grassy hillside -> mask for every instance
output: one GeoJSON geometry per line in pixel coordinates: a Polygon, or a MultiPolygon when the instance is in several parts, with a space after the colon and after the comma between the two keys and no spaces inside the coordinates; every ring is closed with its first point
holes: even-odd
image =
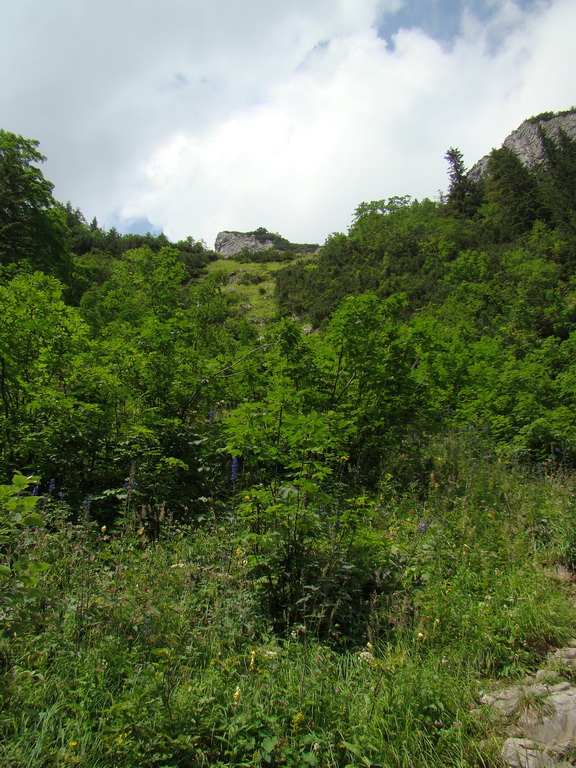
{"type": "MultiPolygon", "coordinates": [[[[223,290],[233,296],[249,322],[256,324],[266,324],[278,315],[278,304],[276,296],[276,285],[275,276],[277,271],[286,266],[286,261],[254,262],[246,260],[238,261],[233,258],[218,258],[207,266],[206,271],[208,275],[223,275],[223,290]]],[[[312,256],[299,255],[290,262],[294,264],[303,264],[310,260],[312,256]]]]}

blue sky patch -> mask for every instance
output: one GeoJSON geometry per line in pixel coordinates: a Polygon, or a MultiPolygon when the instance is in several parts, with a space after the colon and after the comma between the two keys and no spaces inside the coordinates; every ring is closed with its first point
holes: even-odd
{"type": "MultiPolygon", "coordinates": [[[[389,45],[393,46],[392,36],[401,29],[411,29],[416,28],[421,30],[430,37],[449,47],[458,36],[464,11],[468,8],[480,21],[487,21],[497,12],[493,3],[488,0],[435,0],[406,0],[402,8],[394,14],[387,15],[378,31],[379,37],[385,40],[389,45]]],[[[516,0],[516,4],[523,10],[529,9],[537,4],[538,0],[516,0]]]]}

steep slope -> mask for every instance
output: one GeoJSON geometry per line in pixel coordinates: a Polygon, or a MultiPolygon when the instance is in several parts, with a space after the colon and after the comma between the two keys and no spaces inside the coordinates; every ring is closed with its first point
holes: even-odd
{"type": "MultiPolygon", "coordinates": [[[[527,119],[504,140],[503,146],[512,149],[529,168],[533,168],[542,162],[544,158],[544,149],[539,133],[540,127],[553,138],[557,137],[559,131],[564,130],[571,138],[576,138],[576,108],[572,108],[563,112],[558,113],[546,112],[527,119]]],[[[478,180],[486,174],[488,166],[489,155],[485,155],[469,170],[469,175],[473,180],[478,180]]]]}

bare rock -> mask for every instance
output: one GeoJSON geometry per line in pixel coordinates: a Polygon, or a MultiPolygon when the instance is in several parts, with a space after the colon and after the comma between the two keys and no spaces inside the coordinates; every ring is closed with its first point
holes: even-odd
{"type": "MultiPolygon", "coordinates": [[[[533,676],[527,677],[520,683],[482,695],[482,702],[500,716],[506,738],[501,751],[502,760],[513,768],[565,768],[576,765],[576,687],[568,680],[564,680],[556,673],[547,669],[541,669],[533,676]]],[[[571,641],[567,645],[550,653],[548,659],[550,663],[563,666],[576,666],[576,643],[571,641]]]]}
{"type": "Polygon", "coordinates": [[[274,241],[270,239],[259,240],[254,233],[245,233],[230,231],[222,231],[216,237],[214,250],[219,254],[227,258],[238,254],[246,250],[252,252],[256,252],[269,249],[274,246],[274,241]]]}
{"type": "MultiPolygon", "coordinates": [[[[504,140],[503,145],[513,150],[527,167],[533,168],[542,163],[544,156],[543,146],[539,133],[539,128],[542,127],[546,134],[555,138],[560,130],[564,130],[571,138],[576,138],[576,110],[571,110],[557,115],[548,113],[526,120],[504,140]]],[[[469,171],[469,176],[474,180],[478,181],[487,173],[489,157],[488,155],[477,162],[469,171]]]]}
{"type": "Polygon", "coordinates": [[[547,748],[529,739],[523,738],[509,738],[505,742],[500,755],[507,764],[516,768],[573,768],[573,763],[564,760],[562,752],[551,748],[547,748]]]}

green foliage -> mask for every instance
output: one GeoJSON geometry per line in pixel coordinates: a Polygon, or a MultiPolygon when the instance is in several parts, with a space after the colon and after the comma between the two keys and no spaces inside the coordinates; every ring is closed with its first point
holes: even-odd
{"type": "Polygon", "coordinates": [[[494,235],[498,242],[508,242],[530,229],[535,221],[544,218],[544,213],[540,198],[536,177],[527,168],[513,150],[504,147],[491,152],[488,167],[488,173],[485,183],[485,205],[482,209],[487,227],[493,227],[494,235]]]}
{"type": "Polygon", "coordinates": [[[42,269],[48,273],[65,276],[69,270],[69,261],[65,247],[65,221],[52,195],[52,184],[44,178],[38,166],[45,158],[37,149],[38,143],[0,129],[0,266],[6,274],[10,274],[10,268],[42,269]]]}
{"type": "Polygon", "coordinates": [[[28,529],[44,525],[42,517],[35,509],[39,497],[29,495],[29,486],[37,487],[39,477],[26,477],[20,473],[15,473],[11,485],[0,485],[0,619],[4,621],[11,616],[14,606],[23,604],[41,595],[38,586],[41,573],[50,566],[34,557],[30,557],[26,549],[28,529]]]}
{"type": "Polygon", "coordinates": [[[458,150],[450,150],[451,186],[447,199],[437,202],[399,197],[359,204],[348,234],[333,234],[318,254],[293,259],[273,277],[274,263],[216,261],[200,242],[106,232],[71,206],[57,206],[38,169],[37,144],[2,133],[7,180],[5,200],[20,203],[23,220],[54,216],[67,227],[61,262],[44,260],[52,241],[33,228],[7,253],[0,294],[0,473],[0,580],[6,630],[0,644],[0,754],[6,766],[82,764],[101,768],[186,765],[455,766],[486,764],[486,723],[474,713],[479,678],[515,676],[542,664],[543,652],[575,635],[573,606],[550,572],[576,563],[573,478],[576,438],[576,313],[572,181],[573,142],[563,135],[545,142],[547,162],[533,174],[506,150],[493,152],[484,184],[471,184],[458,150]],[[49,276],[73,252],[73,271],[49,276]],[[29,485],[51,477],[43,497],[29,485]],[[275,279],[279,314],[271,294],[275,279]]]}
{"type": "Polygon", "coordinates": [[[541,126],[539,133],[544,149],[545,158],[541,184],[545,204],[551,214],[554,221],[560,226],[567,229],[573,236],[575,231],[576,199],[576,140],[570,137],[564,130],[560,130],[555,140],[549,136],[541,126]]]}
{"type": "Polygon", "coordinates": [[[7,286],[0,286],[0,310],[4,319],[0,330],[0,394],[2,405],[0,424],[2,439],[1,451],[3,471],[7,474],[13,466],[30,466],[34,469],[44,468],[49,457],[54,452],[63,460],[62,450],[67,451],[66,441],[69,421],[72,416],[77,424],[84,416],[90,420],[90,408],[87,404],[78,412],[77,382],[81,372],[77,367],[78,355],[87,348],[86,328],[75,310],[63,303],[61,287],[54,278],[38,272],[31,275],[14,278],[7,286]]]}
{"type": "Polygon", "coordinates": [[[450,212],[459,217],[465,217],[469,218],[475,215],[482,201],[482,184],[474,180],[468,175],[463,159],[463,155],[457,148],[451,147],[446,153],[445,158],[449,164],[449,173],[450,183],[448,193],[447,206],[450,212]]]}
{"type": "Polygon", "coordinates": [[[434,467],[430,500],[424,504],[383,487],[378,505],[357,497],[340,513],[341,530],[334,532],[334,516],[329,510],[320,526],[303,517],[327,566],[330,550],[348,565],[347,577],[337,570],[304,574],[311,580],[297,609],[304,617],[284,639],[273,634],[259,598],[265,580],[280,573],[263,567],[274,530],[280,531],[292,514],[295,495],[277,498],[274,514],[265,494],[241,500],[235,531],[226,524],[195,531],[165,519],[158,541],[147,544],[130,512],[116,529],[97,526],[86,517],[74,524],[52,515],[52,531],[37,540],[37,557],[49,562],[40,599],[21,620],[17,634],[2,641],[3,658],[0,754],[5,765],[68,763],[105,766],[206,765],[338,765],[463,766],[487,760],[485,742],[489,725],[478,713],[477,695],[487,673],[513,675],[533,668],[548,645],[572,637],[575,619],[568,599],[540,567],[563,551],[573,523],[572,484],[525,476],[476,458],[455,441],[431,445],[434,467]],[[359,607],[358,577],[361,553],[382,571],[366,598],[367,611],[356,611],[357,643],[346,650],[341,639],[318,643],[316,617],[330,618],[328,582],[338,582],[342,596],[351,588],[350,615],[359,607]],[[356,549],[349,529],[356,527],[356,549]]]}

